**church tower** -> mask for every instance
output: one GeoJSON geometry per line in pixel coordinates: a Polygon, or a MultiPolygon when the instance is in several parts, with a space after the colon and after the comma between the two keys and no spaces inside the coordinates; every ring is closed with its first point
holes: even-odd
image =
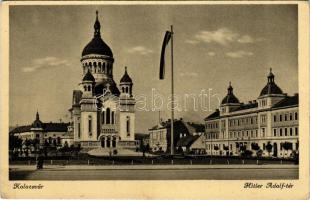
{"type": "Polygon", "coordinates": [[[135,100],[132,94],[132,88],[133,84],[132,80],[128,74],[127,69],[127,67],[125,67],[125,72],[123,76],[120,81],[121,94],[120,95],[120,103],[119,101],[120,107],[120,134],[121,140],[126,141],[134,141],[135,125],[135,100]]]}
{"type": "Polygon", "coordinates": [[[82,82],[83,92],[82,97],[80,102],[81,110],[81,140],[85,142],[83,142],[83,146],[91,146],[91,141],[96,141],[97,139],[97,99],[93,96],[93,92],[95,83],[95,79],[89,69],[86,74],[84,76],[82,82]]]}

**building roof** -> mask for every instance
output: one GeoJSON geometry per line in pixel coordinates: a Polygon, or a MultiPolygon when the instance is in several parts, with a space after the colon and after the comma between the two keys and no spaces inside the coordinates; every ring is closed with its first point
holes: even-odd
{"type": "MultiPolygon", "coordinates": [[[[51,123],[42,123],[42,126],[43,132],[67,132],[67,128],[69,125],[69,123],[55,123],[49,122],[51,123]]],[[[32,125],[27,125],[23,126],[19,126],[10,131],[10,134],[17,133],[29,132],[31,131],[32,125]]]]}
{"type": "Polygon", "coordinates": [[[205,125],[203,124],[199,124],[195,123],[187,122],[188,125],[194,128],[194,129],[196,133],[203,132],[205,131],[205,125]]]}
{"type": "Polygon", "coordinates": [[[227,94],[223,99],[221,103],[222,104],[227,104],[234,103],[232,104],[239,103],[239,101],[237,97],[233,94],[233,86],[232,88],[231,83],[230,81],[229,86],[227,90],[227,94]]]}
{"type": "Polygon", "coordinates": [[[267,83],[267,84],[261,91],[260,96],[262,96],[272,94],[283,94],[282,90],[275,84],[277,83],[267,83]]]}
{"type": "Polygon", "coordinates": [[[288,96],[274,105],[272,108],[279,108],[293,106],[298,106],[299,104],[299,98],[298,94],[293,95],[295,96],[288,96]]]}
{"type": "Polygon", "coordinates": [[[268,76],[267,75],[267,80],[268,80],[267,84],[261,91],[260,96],[268,95],[273,94],[283,94],[283,93],[280,87],[278,87],[276,83],[274,81],[274,77],[275,77],[273,73],[272,74],[272,69],[270,69],[270,72],[268,76]]]}
{"type": "Polygon", "coordinates": [[[127,67],[125,67],[125,72],[123,76],[120,81],[121,83],[124,82],[128,83],[132,83],[132,79],[130,77],[127,72],[127,67]]]}
{"type": "Polygon", "coordinates": [[[90,71],[89,69],[85,75],[84,74],[83,81],[88,81],[95,82],[95,78],[94,77],[90,71]]]}
{"type": "Polygon", "coordinates": [[[102,95],[103,93],[103,89],[107,89],[108,85],[109,87],[109,89],[113,95],[118,96],[120,95],[120,92],[115,82],[112,78],[107,78],[109,79],[105,79],[100,83],[98,83],[95,87],[94,92],[95,90],[95,95],[102,95]]]}
{"type": "Polygon", "coordinates": [[[201,136],[197,135],[192,136],[194,135],[190,135],[183,137],[178,140],[177,145],[178,146],[189,146],[193,144],[193,143],[201,136]]]}
{"type": "Polygon", "coordinates": [[[220,112],[217,108],[216,111],[211,114],[204,119],[207,120],[216,119],[220,117],[220,112]]]}
{"type": "Polygon", "coordinates": [[[258,106],[258,104],[256,101],[255,103],[241,104],[239,107],[233,108],[231,112],[234,112],[244,110],[255,108],[259,107],[258,106]]]}
{"type": "Polygon", "coordinates": [[[94,26],[94,30],[95,30],[93,39],[87,44],[83,50],[82,55],[83,56],[91,54],[105,55],[111,57],[113,57],[113,54],[110,48],[102,39],[100,33],[100,23],[98,19],[98,12],[96,12],[96,20],[94,26]]]}

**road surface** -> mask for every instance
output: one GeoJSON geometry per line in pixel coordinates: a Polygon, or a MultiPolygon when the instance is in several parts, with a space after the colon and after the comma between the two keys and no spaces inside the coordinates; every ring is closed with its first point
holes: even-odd
{"type": "Polygon", "coordinates": [[[270,168],[266,167],[248,168],[185,168],[161,168],[157,169],[151,168],[130,168],[92,168],[88,169],[78,168],[74,168],[70,169],[62,167],[56,167],[50,168],[46,167],[46,169],[40,170],[17,168],[11,169],[9,174],[10,176],[10,180],[248,180],[257,180],[280,179],[298,179],[298,167],[288,167],[270,168]]]}

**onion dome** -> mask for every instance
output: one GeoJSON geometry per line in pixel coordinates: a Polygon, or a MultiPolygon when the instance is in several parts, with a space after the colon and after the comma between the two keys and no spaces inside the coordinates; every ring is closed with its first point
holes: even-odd
{"type": "Polygon", "coordinates": [[[103,89],[109,89],[109,90],[113,95],[118,96],[120,95],[120,93],[119,89],[118,89],[116,84],[113,79],[104,79],[103,81],[95,86],[94,91],[96,96],[104,94],[103,93],[103,89]]]}
{"type": "Polygon", "coordinates": [[[238,99],[233,93],[233,86],[232,88],[231,83],[230,81],[227,94],[222,101],[221,104],[228,104],[233,103],[231,104],[236,104],[240,103],[238,99]]]}
{"type": "Polygon", "coordinates": [[[32,128],[42,128],[43,123],[40,121],[38,110],[36,114],[36,119],[32,124],[32,128]]]}
{"type": "Polygon", "coordinates": [[[272,68],[270,68],[270,72],[267,78],[268,80],[267,84],[261,91],[260,96],[275,94],[283,94],[282,89],[278,87],[274,81],[274,77],[275,77],[273,73],[272,72],[272,68]]]}
{"type": "Polygon", "coordinates": [[[87,44],[83,50],[82,55],[83,56],[91,54],[95,54],[104,55],[111,57],[113,57],[113,54],[110,48],[102,39],[100,34],[100,30],[101,26],[99,21],[98,18],[98,11],[96,11],[96,20],[94,26],[94,36],[92,40],[87,44]]]}
{"type": "Polygon", "coordinates": [[[127,72],[127,67],[125,67],[125,72],[123,76],[120,81],[122,83],[132,83],[132,79],[130,77],[127,72]]]}
{"type": "Polygon", "coordinates": [[[95,79],[90,71],[88,70],[86,74],[85,74],[83,78],[83,82],[86,81],[84,82],[88,81],[91,82],[95,82],[95,79]]]}

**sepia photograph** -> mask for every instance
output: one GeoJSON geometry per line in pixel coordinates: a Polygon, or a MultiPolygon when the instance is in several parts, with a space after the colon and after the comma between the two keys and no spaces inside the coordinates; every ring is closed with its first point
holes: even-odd
{"type": "MultiPolygon", "coordinates": [[[[1,141],[8,147],[3,153],[6,157],[5,171],[1,170],[12,184],[8,189],[19,190],[44,190],[47,184],[56,184],[64,180],[64,189],[71,182],[88,181],[131,183],[142,181],[151,185],[154,181],[177,181],[180,185],[185,181],[202,181],[208,183],[212,181],[241,181],[240,189],[275,190],[288,193],[309,177],[307,165],[301,164],[308,161],[309,115],[307,100],[309,91],[309,68],[301,58],[301,35],[300,28],[301,4],[295,3],[268,4],[232,3],[177,3],[169,2],[151,3],[141,2],[87,3],[78,4],[41,3],[32,5],[14,3],[6,7],[7,19],[7,59],[7,126],[2,133],[6,139],[1,141]]],[[[149,199],[155,196],[142,196],[149,199]]]]}

